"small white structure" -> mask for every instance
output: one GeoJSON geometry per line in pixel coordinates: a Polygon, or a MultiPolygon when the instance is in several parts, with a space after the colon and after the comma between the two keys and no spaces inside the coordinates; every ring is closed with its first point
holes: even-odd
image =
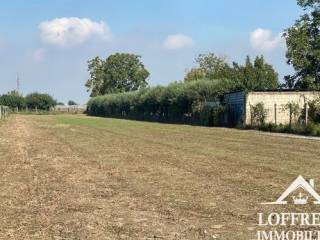
{"type": "Polygon", "coordinates": [[[252,125],[252,106],[262,103],[266,111],[266,116],[265,123],[284,124],[288,124],[290,120],[290,116],[288,108],[286,111],[285,106],[289,103],[297,103],[301,111],[306,107],[308,102],[320,97],[320,91],[306,91],[284,90],[268,90],[266,91],[253,91],[247,92],[241,91],[229,93],[225,94],[223,98],[223,103],[227,110],[225,120],[225,125],[233,126],[240,125],[252,125]]]}
{"type": "Polygon", "coordinates": [[[53,108],[52,109],[53,112],[62,113],[84,113],[86,110],[87,106],[85,105],[70,105],[72,106],[64,105],[58,105],[53,108]]]}

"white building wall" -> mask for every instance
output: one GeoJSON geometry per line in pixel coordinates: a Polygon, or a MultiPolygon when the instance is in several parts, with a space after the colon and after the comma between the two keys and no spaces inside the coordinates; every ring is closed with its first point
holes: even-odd
{"type": "Polygon", "coordinates": [[[289,92],[285,91],[281,92],[271,92],[265,91],[267,92],[249,92],[246,97],[245,123],[247,125],[252,125],[251,112],[251,107],[259,103],[263,103],[265,108],[267,111],[266,123],[286,124],[289,123],[290,115],[288,110],[284,110],[284,106],[289,102],[293,102],[298,103],[301,110],[304,109],[305,103],[316,98],[320,97],[320,91],[308,91],[303,92],[295,91],[289,92]]]}

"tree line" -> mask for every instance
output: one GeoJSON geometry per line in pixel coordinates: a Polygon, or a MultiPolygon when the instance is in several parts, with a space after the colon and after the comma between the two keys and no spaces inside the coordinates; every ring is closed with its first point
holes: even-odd
{"type": "Polygon", "coordinates": [[[276,89],[278,86],[278,75],[272,66],[265,61],[263,56],[258,56],[252,61],[248,56],[244,65],[234,62],[228,65],[226,58],[218,56],[212,53],[206,54],[200,54],[196,59],[196,66],[188,72],[186,74],[184,81],[171,83],[169,86],[163,86],[149,87],[147,83],[149,73],[146,69],[141,61],[140,56],[131,54],[116,53],[104,60],[97,58],[89,61],[89,69],[90,77],[86,85],[92,97],[88,104],[88,113],[92,115],[112,117],[118,117],[136,119],[153,120],[169,122],[185,122],[209,125],[213,121],[219,121],[211,116],[213,109],[208,109],[208,106],[204,103],[209,101],[213,102],[218,100],[224,93],[239,90],[276,89]]]}
{"type": "Polygon", "coordinates": [[[138,55],[123,53],[116,53],[104,59],[97,57],[89,61],[88,69],[90,77],[86,84],[92,98],[89,102],[88,109],[90,114],[106,116],[119,116],[126,117],[131,116],[147,118],[182,119],[186,116],[195,116],[201,102],[205,102],[209,99],[215,99],[227,91],[242,90],[248,91],[252,90],[289,89],[299,89],[320,90],[320,0],[297,0],[297,4],[301,7],[304,13],[296,21],[293,26],[285,29],[283,36],[287,45],[287,63],[295,69],[295,74],[285,76],[284,81],[279,83],[278,74],[270,64],[266,62],[263,56],[258,56],[252,61],[248,56],[243,64],[233,62],[229,64],[224,57],[218,56],[213,53],[201,54],[195,59],[196,66],[187,72],[182,82],[170,84],[166,87],[148,87],[149,72],[145,67],[138,55]]]}
{"type": "Polygon", "coordinates": [[[44,93],[36,93],[38,92],[28,94],[25,96],[21,95],[19,92],[15,91],[11,91],[6,94],[0,95],[0,105],[7,106],[11,108],[12,109],[20,109],[18,110],[27,109],[31,110],[35,109],[48,111],[52,107],[54,107],[57,103],[57,102],[53,97],[48,94],[44,93]]]}
{"type": "Polygon", "coordinates": [[[211,125],[205,111],[206,107],[204,103],[208,101],[214,101],[225,92],[233,89],[233,82],[226,80],[198,80],[200,81],[180,82],[174,82],[165,87],[164,86],[148,87],[136,91],[108,94],[91,98],[88,103],[87,110],[90,115],[133,119],[142,120],[147,120],[167,122],[178,122],[199,124],[206,125],[211,125]]]}
{"type": "MultiPolygon", "coordinates": [[[[35,110],[35,109],[44,111],[48,111],[53,107],[57,105],[65,105],[65,104],[56,100],[50,95],[46,93],[41,93],[35,92],[28,94],[24,96],[14,89],[13,91],[9,91],[8,93],[0,95],[0,105],[9,107],[10,109],[14,110],[18,109],[19,110],[35,110]]],[[[66,105],[71,106],[78,105],[78,103],[70,99],[66,105]]]]}
{"type": "MultiPolygon", "coordinates": [[[[234,85],[233,89],[240,90],[252,90],[275,89],[279,87],[278,78],[278,74],[271,65],[267,63],[262,55],[256,57],[253,62],[248,55],[243,65],[235,62],[228,64],[225,57],[218,56],[212,53],[201,54],[195,59],[197,66],[188,71],[184,79],[184,82],[203,80],[210,80],[214,81],[218,79],[225,81],[234,85]]],[[[88,67],[90,78],[87,82],[86,85],[91,97],[114,93],[119,93],[138,90],[148,87],[148,82],[149,72],[142,63],[140,56],[134,54],[120,53],[115,53],[104,60],[97,57],[88,62],[88,67]]]]}

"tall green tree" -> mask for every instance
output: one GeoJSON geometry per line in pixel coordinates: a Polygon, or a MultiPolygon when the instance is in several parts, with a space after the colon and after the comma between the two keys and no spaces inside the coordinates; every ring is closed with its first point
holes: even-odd
{"type": "Polygon", "coordinates": [[[278,74],[270,64],[266,63],[263,56],[257,56],[252,63],[248,55],[244,65],[242,66],[236,63],[233,63],[233,78],[240,89],[253,90],[261,90],[274,89],[278,88],[279,83],[278,82],[278,74]]]}
{"type": "Polygon", "coordinates": [[[90,76],[85,85],[88,89],[92,96],[105,95],[103,94],[114,93],[132,91],[148,86],[147,78],[149,77],[149,73],[141,61],[140,56],[132,54],[122,53],[117,53],[112,55],[111,55],[105,60],[101,59],[98,57],[88,61],[88,69],[90,76]]]}
{"type": "Polygon", "coordinates": [[[298,0],[297,4],[304,10],[304,14],[297,20],[293,26],[285,30],[284,36],[286,40],[287,48],[288,49],[286,55],[288,64],[292,65],[295,70],[295,74],[292,76],[286,76],[285,79],[287,88],[312,89],[319,89],[320,85],[320,0],[298,0]]]}
{"type": "Polygon", "coordinates": [[[257,56],[253,62],[248,55],[246,59],[244,65],[239,64],[235,62],[230,66],[226,61],[226,57],[219,57],[212,53],[208,54],[203,54],[199,55],[196,59],[198,66],[190,70],[186,75],[184,80],[187,82],[202,79],[207,79],[211,80],[215,79],[219,79],[229,85],[230,81],[233,85],[233,89],[246,90],[251,90],[276,89],[278,86],[278,74],[272,66],[266,62],[263,56],[257,56]]]}
{"type": "Polygon", "coordinates": [[[196,62],[199,66],[199,68],[204,75],[205,78],[210,79],[225,79],[229,77],[231,68],[230,67],[226,61],[226,57],[224,56],[218,56],[213,53],[210,53],[206,54],[201,54],[196,58],[196,62]]]}

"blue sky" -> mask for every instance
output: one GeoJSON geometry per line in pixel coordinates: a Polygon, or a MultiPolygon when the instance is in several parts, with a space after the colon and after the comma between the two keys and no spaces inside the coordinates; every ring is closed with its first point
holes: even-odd
{"type": "Polygon", "coordinates": [[[20,74],[21,90],[24,94],[33,91],[48,92],[60,101],[67,102],[70,98],[80,103],[84,103],[89,99],[84,84],[88,77],[86,61],[98,55],[104,58],[115,52],[127,52],[139,54],[151,74],[149,81],[151,85],[164,84],[177,80],[182,80],[186,70],[194,66],[194,59],[197,54],[202,53],[213,52],[219,55],[226,55],[229,61],[243,62],[246,55],[254,57],[259,54],[264,54],[268,62],[272,63],[281,76],[292,72],[291,67],[287,66],[285,56],[285,45],[280,35],[283,30],[292,25],[301,12],[294,0],[232,0],[228,1],[206,0],[109,0],[102,1],[93,0],[34,0],[22,1],[2,1],[0,9],[0,94],[16,88],[16,74],[20,74]]]}

